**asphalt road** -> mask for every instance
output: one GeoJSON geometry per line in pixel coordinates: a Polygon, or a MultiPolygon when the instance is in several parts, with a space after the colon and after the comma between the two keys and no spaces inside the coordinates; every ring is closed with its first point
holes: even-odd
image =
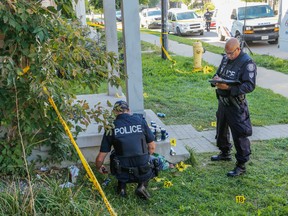
{"type": "MultiPolygon", "coordinates": [[[[248,46],[252,53],[254,53],[264,55],[268,55],[278,57],[284,59],[288,59],[288,52],[284,52],[279,50],[277,44],[270,44],[267,42],[252,42],[254,43],[249,43],[248,46]]],[[[215,30],[211,30],[210,32],[204,32],[204,34],[205,35],[201,36],[199,34],[191,36],[187,36],[187,38],[199,39],[200,40],[204,42],[212,44],[216,46],[222,47],[224,48],[225,43],[224,41],[222,42],[218,40],[217,34],[215,30]]]]}

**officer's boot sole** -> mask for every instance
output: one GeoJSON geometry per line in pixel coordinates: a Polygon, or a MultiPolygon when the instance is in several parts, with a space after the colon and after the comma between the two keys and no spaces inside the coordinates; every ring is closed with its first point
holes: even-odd
{"type": "Polygon", "coordinates": [[[213,156],[211,157],[211,161],[231,161],[232,159],[232,157],[230,156],[222,156],[216,155],[218,156],[213,156]]]}
{"type": "Polygon", "coordinates": [[[246,172],[246,169],[240,168],[241,167],[236,167],[235,169],[227,173],[227,176],[230,177],[236,177],[242,175],[246,172]]]}
{"type": "Polygon", "coordinates": [[[138,197],[142,199],[147,200],[151,197],[149,193],[145,188],[146,187],[138,187],[135,191],[135,193],[138,197]]]}

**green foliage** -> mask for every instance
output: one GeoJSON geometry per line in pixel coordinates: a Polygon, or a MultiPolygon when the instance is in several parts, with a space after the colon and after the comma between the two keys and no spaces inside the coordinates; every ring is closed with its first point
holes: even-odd
{"type": "Polygon", "coordinates": [[[205,13],[207,8],[208,9],[211,11],[215,9],[215,5],[213,3],[209,2],[204,4],[204,9],[205,9],[204,13],[205,13]]]}
{"type": "MultiPolygon", "coordinates": [[[[89,6],[92,6],[95,10],[100,12],[103,13],[103,0],[90,0],[89,2],[89,6]]],[[[139,0],[139,5],[150,5],[148,6],[156,4],[160,1],[158,0],[139,0]]],[[[121,0],[115,0],[115,6],[117,10],[121,9],[121,0]]]]}
{"type": "MultiPolygon", "coordinates": [[[[56,7],[57,11],[61,12],[61,16],[67,18],[71,18],[75,19],[76,18],[76,14],[74,9],[73,11],[73,0],[54,0],[56,5],[57,5],[56,7]]],[[[75,0],[75,3],[79,2],[77,1],[79,0],[75,0]]]]}
{"type": "MultiPolygon", "coordinates": [[[[28,1],[24,0],[14,1],[5,0],[0,2],[0,32],[6,34],[4,48],[0,50],[0,71],[1,75],[0,84],[0,115],[2,135],[0,145],[1,158],[0,168],[2,173],[10,173],[13,166],[21,169],[22,151],[20,147],[23,143],[28,155],[38,146],[47,146],[51,148],[50,153],[51,157],[42,162],[54,162],[75,158],[72,145],[68,144],[68,139],[64,137],[64,130],[55,112],[48,102],[48,97],[43,91],[43,87],[47,88],[63,117],[76,136],[89,124],[92,118],[106,127],[108,113],[104,111],[102,106],[90,108],[85,101],[76,102],[72,86],[76,83],[83,88],[88,88],[96,92],[100,84],[107,81],[116,86],[120,84],[121,79],[111,74],[112,69],[118,68],[115,53],[106,53],[102,45],[89,38],[91,34],[88,28],[81,27],[77,20],[62,18],[54,7],[43,8],[38,1],[28,1]],[[84,126],[74,128],[75,122],[84,126]],[[108,63],[112,65],[111,70],[106,69],[108,63]]],[[[61,14],[63,13],[64,5],[67,1],[62,1],[61,14]]]]}
{"type": "MultiPolygon", "coordinates": [[[[151,8],[156,7],[156,5],[161,1],[159,0],[150,0],[148,4],[149,7],[151,8]]],[[[143,4],[143,3],[142,2],[142,4],[143,4]]]]}

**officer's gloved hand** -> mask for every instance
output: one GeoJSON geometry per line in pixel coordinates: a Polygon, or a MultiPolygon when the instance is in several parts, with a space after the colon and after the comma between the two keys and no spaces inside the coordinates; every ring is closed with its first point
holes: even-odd
{"type": "Polygon", "coordinates": [[[108,172],[108,171],[104,165],[102,165],[98,171],[99,173],[103,174],[107,174],[108,172]]]}

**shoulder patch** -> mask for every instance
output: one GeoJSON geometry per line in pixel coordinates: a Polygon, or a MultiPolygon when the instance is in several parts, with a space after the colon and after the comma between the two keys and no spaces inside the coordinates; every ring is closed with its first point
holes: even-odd
{"type": "Polygon", "coordinates": [[[256,67],[254,63],[249,63],[248,65],[247,63],[246,69],[250,72],[255,71],[255,69],[256,67]]]}

